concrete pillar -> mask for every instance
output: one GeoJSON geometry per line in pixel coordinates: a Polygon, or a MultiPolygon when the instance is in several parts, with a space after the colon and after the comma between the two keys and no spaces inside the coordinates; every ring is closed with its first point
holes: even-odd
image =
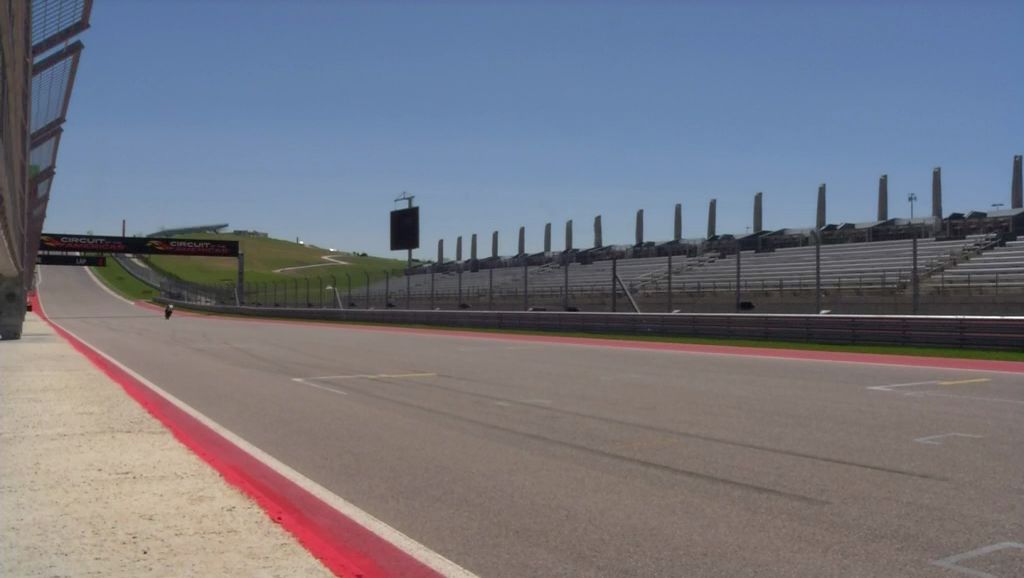
{"type": "Polygon", "coordinates": [[[497,230],[492,233],[492,258],[498,258],[498,242],[499,234],[497,230]]]}
{"type": "Polygon", "coordinates": [[[522,256],[526,254],[525,245],[525,227],[520,226],[519,230],[518,245],[518,255],[522,256]]]}
{"type": "Polygon", "coordinates": [[[551,253],[551,222],[545,224],[544,235],[544,253],[551,253]]]}
{"type": "Polygon", "coordinates": [[[943,214],[942,207],[941,169],[941,167],[936,167],[933,169],[932,180],[932,215],[940,220],[943,214]]]}
{"type": "Polygon", "coordinates": [[[883,173],[879,179],[878,194],[877,220],[881,221],[888,220],[888,198],[887,175],[883,173]]]}
{"type": "Polygon", "coordinates": [[[594,218],[594,247],[599,248],[603,246],[601,216],[599,215],[594,218]]]}
{"type": "Polygon", "coordinates": [[[1022,184],[1022,155],[1014,156],[1012,181],[1011,190],[1011,208],[1024,208],[1024,184],[1022,184]]]}
{"type": "Polygon", "coordinates": [[[439,239],[437,247],[437,264],[443,264],[443,239],[439,239]]]}
{"type": "Polygon", "coordinates": [[[755,193],[754,202],[753,229],[753,233],[760,233],[763,229],[763,209],[762,200],[763,196],[762,192],[755,193]]]}
{"type": "Polygon", "coordinates": [[[456,245],[456,254],[455,261],[461,263],[462,261],[462,237],[458,235],[456,245]]]}
{"type": "Polygon", "coordinates": [[[642,245],[644,241],[643,222],[643,216],[644,212],[642,208],[636,212],[636,230],[635,235],[636,245],[638,246],[642,245]]]}
{"type": "Polygon", "coordinates": [[[573,247],[573,221],[569,219],[566,223],[565,234],[565,251],[567,252],[572,251],[573,247]]]}
{"type": "Polygon", "coordinates": [[[471,242],[470,257],[472,261],[476,261],[478,256],[477,251],[477,234],[471,234],[471,242]]]}
{"type": "Polygon", "coordinates": [[[711,199],[709,204],[708,219],[707,236],[709,239],[716,236],[716,199],[711,199]]]}
{"type": "Polygon", "coordinates": [[[819,185],[818,194],[817,205],[816,228],[820,230],[826,225],[826,185],[823,183],[819,185]]]}
{"type": "Polygon", "coordinates": [[[682,213],[681,204],[677,203],[675,206],[674,215],[674,226],[673,241],[680,242],[682,238],[682,213]]]}

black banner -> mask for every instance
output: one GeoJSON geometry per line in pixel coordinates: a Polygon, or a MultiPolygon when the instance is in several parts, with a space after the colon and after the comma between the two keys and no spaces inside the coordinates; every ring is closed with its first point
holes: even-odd
{"type": "Polygon", "coordinates": [[[100,256],[85,256],[63,255],[37,254],[36,264],[40,265],[54,265],[106,267],[106,257],[100,256]]]}
{"type": "Polygon", "coordinates": [[[118,253],[157,255],[181,255],[235,257],[239,254],[238,241],[209,240],[172,238],[127,237],[65,234],[43,234],[40,240],[40,251],[81,252],[118,253]]]}

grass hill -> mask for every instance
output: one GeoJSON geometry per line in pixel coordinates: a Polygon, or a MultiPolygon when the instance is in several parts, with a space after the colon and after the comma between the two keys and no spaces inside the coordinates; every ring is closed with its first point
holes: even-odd
{"type": "MultiPolygon", "coordinates": [[[[238,241],[245,256],[245,280],[252,282],[268,282],[321,277],[328,280],[333,274],[342,287],[345,283],[345,274],[351,275],[353,287],[365,285],[367,273],[372,281],[384,278],[385,271],[391,271],[392,275],[400,275],[406,264],[404,260],[390,259],[358,255],[345,252],[331,252],[323,248],[277,239],[225,234],[191,234],[189,238],[238,241]]],[[[153,256],[148,260],[152,267],[171,276],[195,283],[212,284],[234,283],[237,276],[237,261],[233,258],[213,257],[153,256]]]]}
{"type": "MultiPolygon", "coordinates": [[[[188,238],[240,241],[240,249],[245,255],[245,278],[246,282],[269,283],[309,278],[315,287],[321,285],[315,281],[321,276],[325,287],[334,275],[340,289],[347,286],[346,274],[350,275],[353,289],[365,286],[368,273],[371,283],[383,278],[388,270],[393,276],[400,275],[406,264],[404,260],[400,260],[358,255],[345,252],[333,252],[322,248],[276,239],[226,234],[189,234],[188,238]]],[[[190,282],[211,285],[234,284],[237,278],[237,260],[233,258],[213,257],[153,256],[148,259],[151,266],[164,274],[190,282]]],[[[113,259],[108,259],[106,267],[94,268],[95,273],[110,286],[131,299],[147,300],[153,298],[156,292],[130,275],[113,259]]]]}

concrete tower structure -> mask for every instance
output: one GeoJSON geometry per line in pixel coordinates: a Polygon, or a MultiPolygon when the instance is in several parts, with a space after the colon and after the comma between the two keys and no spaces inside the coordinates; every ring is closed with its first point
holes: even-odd
{"type": "Polygon", "coordinates": [[[471,236],[470,253],[470,257],[471,261],[476,261],[478,256],[477,249],[477,234],[473,233],[471,236]]]}
{"type": "Polygon", "coordinates": [[[932,180],[932,216],[941,220],[943,212],[942,209],[942,198],[941,175],[941,167],[936,167],[933,169],[932,180]]]}
{"type": "Polygon", "coordinates": [[[708,218],[707,236],[709,239],[716,236],[716,199],[711,199],[709,203],[708,218]]]}
{"type": "Polygon", "coordinates": [[[820,230],[826,225],[826,184],[823,183],[819,185],[818,191],[816,221],[816,228],[820,230]]]}
{"type": "Polygon", "coordinates": [[[677,203],[674,210],[674,218],[673,241],[680,242],[682,238],[682,211],[681,204],[677,203]]]}
{"type": "Polygon", "coordinates": [[[518,255],[523,257],[526,253],[525,244],[525,227],[521,226],[519,229],[518,244],[518,255]]]}
{"type": "Polygon", "coordinates": [[[882,221],[888,220],[888,198],[887,175],[883,174],[879,179],[878,191],[877,220],[882,221]]]}
{"type": "Polygon", "coordinates": [[[643,220],[644,213],[643,209],[639,209],[636,214],[636,226],[635,237],[636,245],[638,246],[642,245],[644,241],[643,220]]]}
{"type": "Polygon", "coordinates": [[[755,194],[754,201],[753,226],[753,233],[759,233],[763,231],[763,205],[762,203],[763,195],[762,191],[755,194]]]}
{"type": "Polygon", "coordinates": [[[1024,183],[1022,183],[1022,155],[1015,155],[1013,165],[1013,172],[1011,190],[1011,209],[1024,208],[1024,183]]]}
{"type": "Polygon", "coordinates": [[[573,221],[569,219],[566,223],[565,234],[565,251],[567,252],[572,251],[573,247],[573,221]]]}
{"type": "Polygon", "coordinates": [[[499,234],[497,230],[492,233],[492,241],[491,254],[492,258],[498,258],[498,246],[499,234]]]}
{"type": "Polygon", "coordinates": [[[594,247],[599,248],[603,246],[602,231],[602,227],[601,216],[599,215],[594,218],[594,247]]]}

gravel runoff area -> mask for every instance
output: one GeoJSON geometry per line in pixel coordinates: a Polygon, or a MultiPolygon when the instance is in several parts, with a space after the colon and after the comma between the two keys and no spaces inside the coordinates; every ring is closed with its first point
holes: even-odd
{"type": "Polygon", "coordinates": [[[37,317],[29,315],[22,340],[0,343],[0,576],[48,577],[233,576],[271,577],[282,576],[322,577],[332,575],[264,512],[176,440],[171,433],[37,317]]]}

